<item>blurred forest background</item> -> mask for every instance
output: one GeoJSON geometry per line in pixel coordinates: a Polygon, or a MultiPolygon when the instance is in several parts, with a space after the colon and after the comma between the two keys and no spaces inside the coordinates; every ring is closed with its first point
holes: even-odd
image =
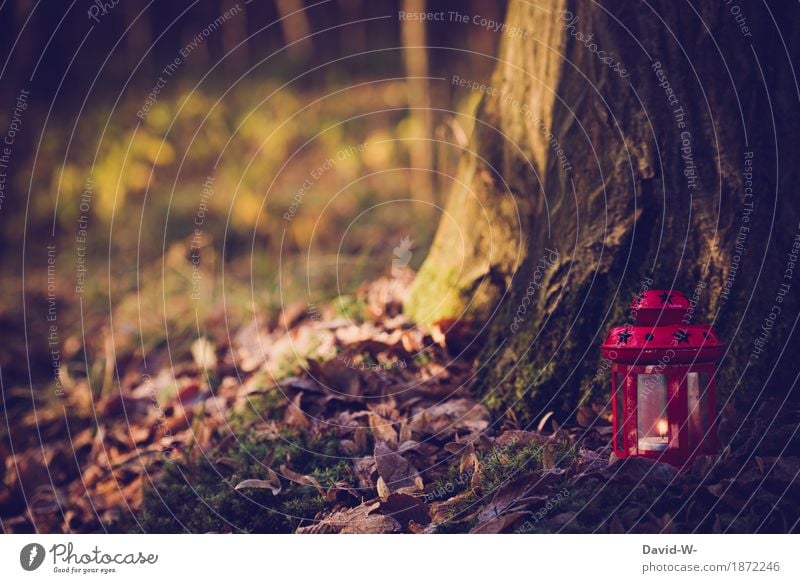
{"type": "Polygon", "coordinates": [[[9,128],[21,93],[26,103],[13,144],[2,208],[2,272],[6,291],[0,299],[0,324],[6,337],[23,337],[22,287],[28,300],[28,330],[34,342],[0,347],[0,361],[8,382],[42,382],[51,373],[47,322],[48,257],[53,265],[50,291],[55,296],[60,340],[67,359],[77,356],[79,334],[94,341],[87,363],[108,352],[109,322],[117,321],[113,344],[117,361],[168,341],[177,359],[196,331],[195,309],[201,318],[218,316],[223,293],[229,316],[236,318],[260,310],[278,309],[290,296],[310,303],[339,296],[344,310],[358,285],[392,270],[392,250],[406,239],[412,268],[418,267],[433,236],[448,183],[471,128],[470,116],[481,94],[451,85],[449,76],[467,73],[472,80],[489,80],[500,35],[484,27],[457,22],[401,22],[398,11],[462,11],[502,22],[506,2],[328,0],[304,6],[300,0],[159,2],[79,3],[57,10],[35,10],[32,0],[19,0],[0,7],[0,51],[5,55],[0,90],[0,126],[9,128]],[[192,301],[192,274],[202,269],[202,302],[192,301]],[[438,146],[419,148],[419,138],[433,135],[438,146]],[[403,49],[427,44],[443,50],[403,49]]]}

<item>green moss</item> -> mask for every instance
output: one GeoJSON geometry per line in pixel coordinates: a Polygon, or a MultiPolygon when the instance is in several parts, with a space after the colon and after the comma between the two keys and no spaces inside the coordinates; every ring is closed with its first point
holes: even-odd
{"type": "Polygon", "coordinates": [[[415,278],[409,291],[409,298],[403,306],[403,312],[416,322],[422,324],[430,324],[443,318],[458,316],[467,304],[466,298],[458,286],[457,272],[452,269],[440,269],[430,261],[426,261],[415,278]]]}
{"type": "MultiPolygon", "coordinates": [[[[539,390],[552,381],[557,368],[555,361],[540,367],[533,363],[519,363],[509,381],[502,384],[500,388],[491,391],[483,402],[496,418],[505,414],[511,414],[521,426],[532,423],[541,413],[540,409],[531,406],[531,402],[539,390]]],[[[479,398],[485,390],[486,384],[479,382],[473,386],[473,393],[479,398]]]]}
{"type": "Polygon", "coordinates": [[[274,385],[274,381],[268,374],[259,373],[251,379],[255,393],[249,394],[245,402],[231,409],[228,415],[228,425],[233,433],[238,434],[244,431],[255,423],[266,420],[273,420],[281,418],[283,414],[283,408],[287,403],[286,395],[274,385]]]}
{"type": "Polygon", "coordinates": [[[292,532],[306,520],[312,518],[325,507],[326,502],[314,487],[296,484],[283,479],[281,492],[274,496],[269,489],[253,489],[235,490],[235,485],[246,479],[265,477],[266,472],[260,461],[269,455],[273,457],[272,468],[286,462],[297,472],[313,476],[326,489],[339,480],[353,481],[350,463],[336,458],[337,441],[331,433],[310,439],[294,432],[287,432],[274,439],[243,438],[223,450],[210,452],[194,465],[185,459],[168,463],[153,485],[146,489],[139,521],[144,532],[258,532],[269,533],[292,532]],[[213,463],[221,458],[227,458],[225,463],[213,463]]]}
{"type": "MultiPolygon", "coordinates": [[[[542,315],[529,310],[530,318],[513,333],[509,330],[526,289],[515,289],[500,309],[489,336],[486,348],[480,357],[479,373],[472,390],[479,396],[487,395],[489,409],[496,415],[510,414],[521,427],[536,421],[547,409],[568,415],[574,412],[576,404],[585,399],[584,388],[590,385],[600,361],[599,341],[593,332],[607,324],[602,318],[606,311],[606,296],[600,283],[590,289],[585,285],[561,299],[556,310],[548,316],[548,324],[544,329],[540,328],[542,315]],[[503,348],[498,352],[496,348],[502,344],[503,348]],[[576,357],[586,354],[580,361],[576,357]],[[569,314],[580,314],[577,318],[569,314]]],[[[530,277],[524,269],[519,276],[523,282],[530,277]]]]}
{"type": "Polygon", "coordinates": [[[431,363],[433,359],[429,351],[424,350],[419,352],[413,357],[412,362],[417,368],[421,368],[431,363]]]}
{"type": "Polygon", "coordinates": [[[337,313],[340,317],[348,319],[355,323],[364,323],[368,318],[367,302],[365,298],[359,296],[347,295],[340,295],[334,302],[334,306],[337,313]]]}
{"type": "Polygon", "coordinates": [[[432,500],[441,500],[448,499],[463,492],[469,487],[472,473],[460,473],[458,464],[453,464],[449,469],[446,477],[434,481],[428,489],[428,497],[432,500]]]}
{"type": "Polygon", "coordinates": [[[551,448],[551,458],[557,468],[565,468],[573,462],[577,454],[574,447],[564,440],[553,444],[544,445],[534,442],[521,446],[513,443],[500,448],[493,449],[486,454],[479,457],[482,467],[482,485],[485,493],[491,493],[509,481],[531,472],[542,469],[545,452],[545,448],[551,448]]]}

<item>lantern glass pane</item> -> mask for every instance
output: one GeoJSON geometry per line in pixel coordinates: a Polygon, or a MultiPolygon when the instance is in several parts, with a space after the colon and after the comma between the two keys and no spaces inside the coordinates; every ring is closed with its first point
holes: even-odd
{"type": "Polygon", "coordinates": [[[637,379],[637,395],[638,447],[639,451],[660,452],[666,450],[669,442],[669,432],[667,420],[667,380],[665,374],[638,374],[637,379]]]}
{"type": "Polygon", "coordinates": [[[698,447],[702,443],[707,430],[706,423],[708,416],[708,375],[704,372],[689,372],[687,375],[687,403],[688,411],[687,420],[689,435],[689,447],[693,449],[698,447]]]}

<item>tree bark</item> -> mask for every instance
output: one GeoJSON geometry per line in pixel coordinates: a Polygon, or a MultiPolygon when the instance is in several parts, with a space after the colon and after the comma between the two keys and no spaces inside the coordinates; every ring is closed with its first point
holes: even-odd
{"type": "Polygon", "coordinates": [[[598,348],[610,326],[626,321],[630,299],[644,287],[680,289],[696,301],[694,321],[712,323],[729,345],[717,375],[723,403],[731,395],[751,401],[769,395],[788,395],[798,376],[797,325],[800,273],[792,272],[792,250],[799,240],[800,206],[793,200],[798,177],[797,151],[798,87],[792,62],[798,56],[797,3],[762,5],[717,2],[595,2],[570,0],[519,1],[509,4],[503,40],[490,88],[483,88],[471,145],[462,160],[431,250],[414,283],[405,311],[421,323],[457,317],[485,322],[486,342],[475,387],[490,406],[525,423],[552,409],[569,415],[586,399],[606,400],[610,382],[598,348]]]}

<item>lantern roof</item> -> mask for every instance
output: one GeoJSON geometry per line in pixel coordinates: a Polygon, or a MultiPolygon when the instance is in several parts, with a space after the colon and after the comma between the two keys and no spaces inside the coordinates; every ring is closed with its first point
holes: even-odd
{"type": "Polygon", "coordinates": [[[709,362],[720,359],[725,345],[710,325],[689,324],[688,311],[690,307],[688,300],[682,292],[674,290],[649,290],[638,295],[631,304],[631,313],[636,323],[613,327],[601,347],[604,357],[616,362],[646,365],[651,364],[679,364],[709,362]]]}
{"type": "Polygon", "coordinates": [[[630,307],[633,316],[637,325],[656,325],[677,324],[683,322],[690,307],[689,301],[681,291],[675,290],[647,290],[637,295],[633,300],[630,307]]]}

